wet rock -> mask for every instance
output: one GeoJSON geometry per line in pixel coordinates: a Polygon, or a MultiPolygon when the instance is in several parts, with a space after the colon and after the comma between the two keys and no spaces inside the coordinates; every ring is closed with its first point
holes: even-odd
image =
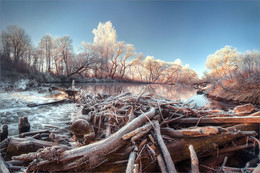
{"type": "Polygon", "coordinates": [[[234,108],[234,111],[237,115],[242,116],[252,113],[255,109],[255,107],[251,104],[250,103],[248,104],[237,106],[234,108]]]}
{"type": "Polygon", "coordinates": [[[4,141],[8,136],[8,125],[4,124],[6,125],[3,125],[2,130],[0,132],[0,142],[4,141]]]}
{"type": "Polygon", "coordinates": [[[72,123],[70,127],[70,131],[74,134],[74,139],[77,140],[81,139],[85,136],[91,134],[92,137],[94,134],[94,130],[92,125],[87,121],[83,119],[78,119],[72,123]]]}

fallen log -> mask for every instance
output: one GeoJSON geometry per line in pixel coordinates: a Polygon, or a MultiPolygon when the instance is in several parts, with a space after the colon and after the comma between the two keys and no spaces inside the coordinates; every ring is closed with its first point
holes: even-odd
{"type": "Polygon", "coordinates": [[[64,99],[62,100],[55,101],[44,103],[38,104],[34,103],[30,104],[27,104],[28,107],[36,107],[46,105],[54,105],[63,103],[67,103],[72,102],[68,99],[64,99]]]}
{"type": "Polygon", "coordinates": [[[207,118],[201,117],[203,118],[185,118],[177,119],[170,123],[180,123],[191,124],[195,124],[199,121],[200,124],[215,124],[232,123],[260,123],[260,116],[243,116],[241,117],[214,117],[210,118],[206,117],[207,118]]]}
{"type": "Polygon", "coordinates": [[[122,137],[123,140],[125,140],[129,139],[138,135],[138,136],[147,134],[152,128],[152,127],[151,123],[148,123],[143,126],[136,129],[135,130],[128,133],[123,136],[122,137]]]}
{"type": "MultiPolygon", "coordinates": [[[[56,160],[37,157],[32,159],[37,159],[37,161],[32,163],[27,167],[27,171],[39,171],[37,170],[54,172],[57,171],[84,171],[91,170],[99,165],[108,161],[110,157],[106,157],[106,156],[118,150],[127,143],[127,142],[120,137],[124,135],[143,125],[147,120],[146,116],[151,119],[155,114],[155,108],[153,108],[148,112],[142,114],[124,126],[115,133],[109,136],[109,137],[97,142],[84,146],[70,150],[67,150],[63,152],[58,154],[56,160]]],[[[40,155],[44,155],[44,153],[40,153],[40,155]]]]}
{"type": "Polygon", "coordinates": [[[254,172],[255,168],[237,168],[225,166],[223,167],[223,171],[226,173],[239,173],[243,172],[241,173],[246,172],[250,172],[257,173],[259,172],[254,172]]]}
{"type": "Polygon", "coordinates": [[[58,143],[50,142],[39,140],[32,138],[11,138],[8,146],[7,149],[5,157],[6,159],[10,159],[13,156],[15,156],[31,152],[34,152],[41,148],[46,147],[51,147],[57,145],[58,145],[58,143]]]}
{"type": "Polygon", "coordinates": [[[196,137],[207,136],[211,135],[215,135],[221,132],[226,131],[224,129],[220,127],[206,126],[204,127],[196,127],[184,128],[179,130],[175,130],[171,128],[163,128],[161,129],[161,133],[164,135],[166,135],[173,138],[179,138],[196,137]]]}
{"type": "Polygon", "coordinates": [[[41,131],[27,132],[25,132],[18,135],[20,136],[18,137],[23,138],[27,136],[32,136],[37,134],[46,133],[52,133],[48,130],[41,130],[41,131]]]}
{"type": "Polygon", "coordinates": [[[154,124],[155,127],[154,128],[157,138],[158,143],[160,147],[165,161],[167,166],[168,171],[171,173],[177,173],[177,171],[173,162],[170,154],[165,144],[161,135],[159,122],[157,120],[154,124]]]}
{"type": "Polygon", "coordinates": [[[3,160],[1,153],[0,156],[0,172],[3,173],[9,173],[9,171],[5,162],[4,159],[3,160]]]}
{"type": "Polygon", "coordinates": [[[133,173],[134,171],[134,165],[136,157],[137,152],[138,150],[136,146],[135,145],[134,151],[131,152],[129,157],[127,166],[126,171],[126,173],[133,173]]]}
{"type": "Polygon", "coordinates": [[[157,159],[157,161],[159,166],[162,173],[167,173],[167,168],[163,159],[162,155],[160,154],[156,157],[157,159]]]}
{"type": "Polygon", "coordinates": [[[216,151],[218,147],[218,146],[222,146],[238,138],[244,137],[247,136],[255,136],[257,132],[251,131],[240,131],[241,129],[246,130],[247,128],[251,130],[252,128],[256,129],[258,128],[258,124],[255,124],[251,125],[241,125],[233,126],[233,129],[236,129],[237,132],[225,132],[221,134],[217,135],[212,135],[203,137],[193,138],[182,139],[178,141],[170,143],[166,146],[171,154],[174,163],[190,158],[190,154],[188,149],[189,145],[193,145],[194,149],[196,152],[198,156],[203,154],[203,151],[216,151]]]}
{"type": "Polygon", "coordinates": [[[199,173],[199,161],[195,151],[192,145],[189,146],[189,147],[191,162],[191,167],[192,173],[199,173]]]}

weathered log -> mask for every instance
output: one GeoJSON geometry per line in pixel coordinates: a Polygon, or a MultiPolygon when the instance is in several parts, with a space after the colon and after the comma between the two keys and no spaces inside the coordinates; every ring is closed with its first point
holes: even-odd
{"type": "Polygon", "coordinates": [[[138,150],[136,146],[134,149],[135,150],[131,152],[129,157],[127,166],[126,171],[126,173],[133,173],[134,172],[133,169],[134,171],[134,166],[136,155],[138,150]]]}
{"type": "Polygon", "coordinates": [[[0,152],[3,156],[5,154],[10,141],[10,138],[6,138],[5,140],[0,143],[0,152]]]}
{"type": "Polygon", "coordinates": [[[163,159],[162,155],[160,154],[156,157],[157,159],[157,161],[159,166],[162,173],[167,173],[167,168],[163,159]]]}
{"type": "Polygon", "coordinates": [[[67,103],[72,102],[68,99],[63,99],[61,100],[55,101],[44,103],[38,104],[34,103],[30,104],[27,104],[28,107],[36,107],[46,105],[54,105],[63,103],[67,103]]]}
{"type": "Polygon", "coordinates": [[[166,162],[167,168],[170,173],[177,173],[177,171],[173,162],[170,154],[165,144],[161,135],[159,122],[157,120],[154,124],[155,128],[154,128],[157,138],[157,140],[163,154],[165,162],[166,162]]]}
{"type": "MultiPolygon", "coordinates": [[[[83,171],[90,170],[109,160],[106,156],[111,153],[116,151],[126,144],[126,141],[120,137],[124,135],[143,125],[147,121],[146,117],[151,118],[155,115],[155,108],[153,108],[148,112],[141,115],[133,120],[129,123],[124,126],[115,133],[109,136],[109,137],[97,142],[71,150],[68,150],[58,154],[57,159],[53,160],[46,159],[42,158],[39,158],[38,162],[32,162],[27,169],[29,171],[39,170],[46,171],[60,171],[79,170],[83,171]]],[[[36,159],[38,158],[33,158],[36,159]]]]}
{"type": "Polygon", "coordinates": [[[192,145],[189,146],[189,147],[191,162],[191,167],[192,173],[199,173],[199,161],[195,151],[192,145]]]}
{"type": "Polygon", "coordinates": [[[196,124],[199,120],[200,122],[200,124],[214,124],[231,123],[260,123],[260,116],[245,116],[240,117],[223,117],[201,118],[185,118],[177,119],[171,123],[181,123],[192,124],[196,124]]]}
{"type": "Polygon", "coordinates": [[[10,166],[8,167],[11,172],[20,171],[21,171],[22,167],[20,166],[10,166]]]}
{"type": "Polygon", "coordinates": [[[260,173],[258,172],[254,172],[255,168],[237,168],[224,166],[223,169],[224,173],[236,173],[247,172],[260,173]]]}
{"type": "Polygon", "coordinates": [[[32,136],[37,134],[48,133],[52,133],[48,130],[41,130],[41,131],[27,132],[26,132],[19,134],[19,137],[23,138],[27,136],[32,136]]]}
{"type": "Polygon", "coordinates": [[[139,164],[134,164],[133,173],[139,173],[139,164]]]}
{"type": "Polygon", "coordinates": [[[234,146],[221,149],[216,153],[217,152],[209,152],[199,156],[200,157],[215,156],[218,154],[229,153],[229,152],[233,152],[249,148],[251,148],[255,147],[255,144],[246,144],[244,145],[234,146]]]}
{"type": "Polygon", "coordinates": [[[256,129],[258,128],[258,124],[247,125],[246,124],[242,125],[233,126],[232,129],[235,129],[235,132],[227,132],[217,135],[212,135],[203,137],[193,138],[182,139],[178,141],[170,143],[167,146],[172,157],[174,163],[190,158],[190,154],[188,148],[189,145],[193,145],[194,148],[198,156],[199,156],[204,153],[202,152],[205,151],[216,151],[218,147],[218,146],[222,146],[238,138],[248,136],[252,136],[256,135],[256,133],[252,131],[242,131],[242,132],[239,130],[245,130],[250,129],[248,130],[256,129]]]}
{"type": "Polygon", "coordinates": [[[234,111],[237,115],[242,116],[252,113],[255,109],[255,108],[250,102],[249,104],[241,105],[235,107],[234,110],[234,111]]]}
{"type": "Polygon", "coordinates": [[[136,129],[135,130],[128,133],[123,136],[122,137],[123,140],[126,140],[131,138],[139,134],[144,135],[148,133],[152,128],[152,127],[151,123],[148,123],[143,126],[136,129]]]}
{"type": "Polygon", "coordinates": [[[10,159],[12,156],[16,156],[22,154],[28,153],[30,152],[34,152],[41,148],[46,147],[51,147],[57,145],[58,145],[58,143],[43,141],[32,138],[11,138],[7,149],[5,157],[6,159],[10,159]]]}
{"type": "Polygon", "coordinates": [[[220,127],[206,126],[204,127],[194,127],[186,128],[178,130],[175,130],[171,128],[163,128],[161,129],[161,133],[164,135],[166,135],[173,138],[182,138],[193,137],[197,137],[213,135],[217,134],[224,131],[224,129],[220,127]]]}
{"type": "Polygon", "coordinates": [[[9,173],[9,170],[3,158],[2,157],[1,153],[0,155],[0,172],[3,173],[9,173]]]}
{"type": "Polygon", "coordinates": [[[248,116],[260,116],[260,111],[253,113],[248,116]]]}
{"type": "Polygon", "coordinates": [[[2,127],[2,130],[0,132],[0,142],[4,141],[8,136],[8,125],[4,124],[2,127]]]}
{"type": "Polygon", "coordinates": [[[25,132],[29,132],[30,130],[30,124],[27,117],[25,116],[21,117],[19,119],[18,129],[19,133],[20,134],[25,132]]]}

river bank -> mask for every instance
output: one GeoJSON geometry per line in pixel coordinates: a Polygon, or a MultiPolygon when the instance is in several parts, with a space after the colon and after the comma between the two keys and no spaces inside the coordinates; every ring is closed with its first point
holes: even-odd
{"type": "Polygon", "coordinates": [[[211,87],[204,91],[205,94],[210,98],[221,101],[227,101],[232,102],[237,104],[250,103],[257,105],[260,105],[260,89],[258,88],[244,88],[240,89],[237,87],[231,87],[228,89],[223,89],[223,88],[219,86],[215,88],[211,87]]]}

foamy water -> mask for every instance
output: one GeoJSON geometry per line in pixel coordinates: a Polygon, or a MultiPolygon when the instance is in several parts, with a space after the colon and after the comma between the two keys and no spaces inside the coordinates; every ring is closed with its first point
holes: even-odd
{"type": "Polygon", "coordinates": [[[27,107],[27,104],[34,103],[39,104],[48,102],[55,101],[55,99],[49,97],[49,92],[40,93],[36,91],[24,91],[18,92],[14,91],[12,92],[8,92],[0,91],[0,128],[3,124],[7,124],[9,128],[9,136],[14,136],[18,135],[18,127],[19,117],[27,116],[31,126],[31,131],[45,130],[46,129],[57,132],[64,133],[68,133],[67,129],[68,125],[72,118],[78,110],[75,103],[68,103],[56,105],[48,105],[36,107],[27,107]]]}

